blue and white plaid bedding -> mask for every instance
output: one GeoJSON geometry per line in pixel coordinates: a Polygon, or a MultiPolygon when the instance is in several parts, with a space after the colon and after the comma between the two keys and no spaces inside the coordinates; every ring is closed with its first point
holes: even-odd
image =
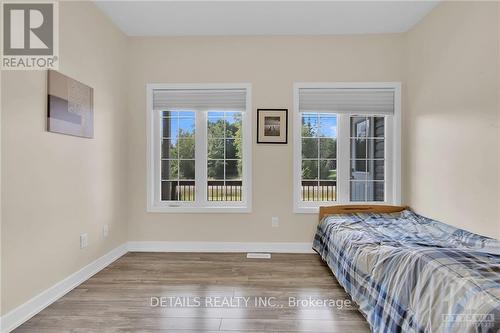
{"type": "Polygon", "coordinates": [[[327,216],[319,223],[313,246],[334,273],[340,283],[351,296],[365,316],[373,332],[500,332],[500,241],[471,233],[421,216],[406,210],[400,213],[388,214],[369,213],[327,216]]]}

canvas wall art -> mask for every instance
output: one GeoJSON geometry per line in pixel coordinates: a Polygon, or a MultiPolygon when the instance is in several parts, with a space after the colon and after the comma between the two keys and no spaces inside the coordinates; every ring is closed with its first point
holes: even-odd
{"type": "Polygon", "coordinates": [[[48,100],[47,131],[52,132],[70,135],[88,138],[93,138],[94,133],[93,122],[93,88],[90,87],[78,81],[64,75],[56,71],[48,70],[48,100]]]}

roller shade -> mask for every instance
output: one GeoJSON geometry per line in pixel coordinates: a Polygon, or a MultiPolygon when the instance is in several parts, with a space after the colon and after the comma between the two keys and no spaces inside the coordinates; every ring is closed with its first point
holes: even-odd
{"type": "Polygon", "coordinates": [[[347,113],[370,114],[394,114],[394,89],[350,89],[328,88],[299,88],[299,108],[300,112],[324,112],[347,113]]]}
{"type": "Polygon", "coordinates": [[[207,110],[230,111],[245,111],[246,107],[246,89],[160,89],[153,91],[153,108],[156,110],[166,110],[170,111],[179,110],[194,110],[198,111],[207,110]]]}

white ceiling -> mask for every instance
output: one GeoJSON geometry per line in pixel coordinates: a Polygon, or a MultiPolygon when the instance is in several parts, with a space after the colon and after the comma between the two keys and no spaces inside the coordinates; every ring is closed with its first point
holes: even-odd
{"type": "Polygon", "coordinates": [[[97,4],[126,35],[133,36],[177,36],[200,35],[311,35],[377,33],[394,33],[407,31],[430,11],[438,1],[96,1],[97,4]]]}

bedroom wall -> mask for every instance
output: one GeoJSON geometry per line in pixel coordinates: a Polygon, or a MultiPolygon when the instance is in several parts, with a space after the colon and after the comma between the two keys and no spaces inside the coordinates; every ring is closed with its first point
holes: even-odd
{"type": "Polygon", "coordinates": [[[2,315],[6,313],[126,241],[126,167],[125,122],[126,112],[124,76],[126,37],[90,2],[60,2],[60,71],[65,74],[94,88],[95,130],[95,139],[86,139],[46,132],[46,71],[2,71],[2,114],[1,145],[2,153],[2,205],[1,209],[2,225],[2,315]],[[89,246],[82,251],[79,247],[79,234],[85,232],[89,233],[89,246]],[[102,236],[102,226],[109,223],[110,235],[105,240],[102,236]]]}
{"type": "MultiPolygon", "coordinates": [[[[1,110],[2,102],[2,95],[0,92],[0,318],[2,315],[2,301],[3,297],[2,288],[2,272],[3,262],[2,247],[3,249],[2,242],[2,187],[2,162],[3,158],[2,149],[2,141],[3,143],[2,136],[2,114],[1,110]]],[[[0,71],[0,91],[2,91],[2,71],[0,71]]],[[[1,322],[0,324],[0,330],[1,328],[1,322]]]]}
{"type": "MultiPolygon", "coordinates": [[[[253,137],[253,212],[248,214],[167,214],[146,212],[146,83],[252,82],[252,112],[259,108],[288,108],[291,115],[293,111],[293,83],[303,81],[401,81],[403,73],[402,64],[402,34],[383,35],[368,35],[309,37],[225,37],[131,38],[128,62],[131,66],[128,91],[129,115],[129,178],[130,194],[128,208],[130,241],[216,241],[239,242],[311,242],[317,222],[317,214],[293,214],[292,179],[293,157],[291,135],[287,145],[257,145],[254,132],[253,137]],[[271,227],[271,216],[280,217],[280,226],[276,229],[271,227]]],[[[257,127],[254,113],[253,118],[253,130],[257,127]]],[[[292,133],[291,121],[288,133],[292,133]]]]}
{"type": "Polygon", "coordinates": [[[419,213],[480,234],[500,238],[500,128],[499,82],[500,78],[500,2],[443,2],[435,8],[406,35],[406,102],[403,114],[404,118],[403,139],[405,167],[402,172],[406,175],[404,184],[405,202],[419,213]]]}
{"type": "Polygon", "coordinates": [[[310,242],[317,223],[316,214],[294,214],[292,199],[292,145],[256,145],[253,132],[253,212],[248,214],[172,214],[146,213],[146,108],[145,85],[150,82],[176,83],[189,82],[250,82],[253,86],[252,108],[287,108],[293,113],[292,85],[298,81],[403,81],[404,103],[403,154],[403,201],[421,213],[479,233],[500,237],[500,179],[498,174],[500,145],[499,108],[499,3],[442,3],[407,34],[301,37],[232,37],[126,38],[92,3],[60,2],[60,71],[93,87],[95,96],[95,138],[90,140],[45,132],[45,72],[1,72],[1,79],[1,251],[2,315],[126,241],[155,241],[310,242]],[[89,248],[79,250],[79,235],[84,232],[90,235],[89,248]],[[102,225],[110,224],[110,237],[102,239],[102,225]],[[271,216],[280,217],[280,228],[271,228],[271,216]]]}

